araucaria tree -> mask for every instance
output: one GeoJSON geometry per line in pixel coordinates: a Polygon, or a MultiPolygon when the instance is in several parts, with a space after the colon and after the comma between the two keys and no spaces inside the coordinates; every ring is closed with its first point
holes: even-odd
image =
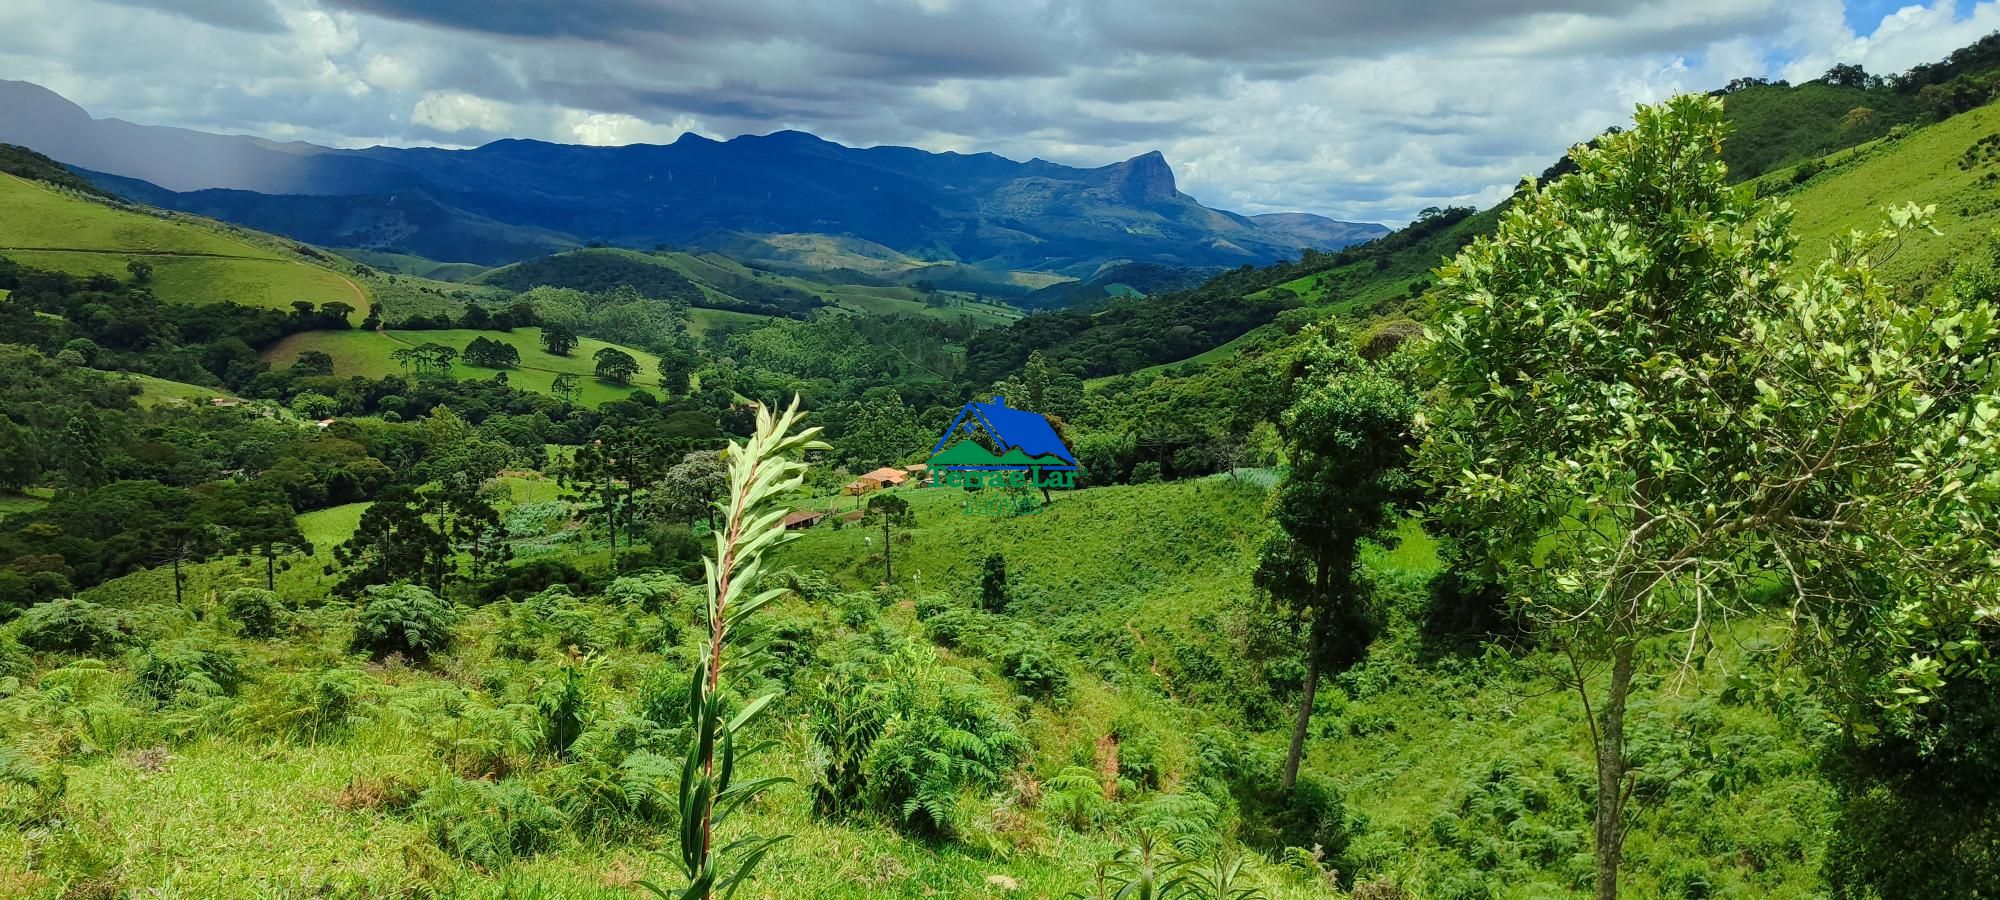
{"type": "Polygon", "coordinates": [[[1655,657],[1697,662],[1717,621],[1771,601],[1804,639],[1854,639],[1861,631],[1923,621],[1924,632],[1894,646],[1910,685],[1937,668],[1937,648],[1992,621],[1990,500],[1996,495],[1995,404],[1989,390],[1993,313],[1986,300],[1941,296],[1907,304],[1878,282],[1870,266],[1929,212],[1908,207],[1892,211],[1890,229],[1843,239],[1811,274],[1792,277],[1791,213],[1731,190],[1717,156],[1725,128],[1720,100],[1685,95],[1638,112],[1634,128],[1571,152],[1578,171],[1544,187],[1525,184],[1492,236],[1476,241],[1439,272],[1440,317],[1430,336],[1439,400],[1426,414],[1423,466],[1443,492],[1436,513],[1472,534],[1543,646],[1564,661],[1584,706],[1595,757],[1596,896],[1615,898],[1633,782],[1625,753],[1626,710],[1636,671],[1655,657]]]}
{"type": "Polygon", "coordinates": [[[1327,671],[1345,668],[1359,661],[1376,630],[1367,584],[1357,577],[1359,542],[1380,532],[1398,503],[1406,500],[1412,482],[1408,471],[1417,398],[1389,365],[1362,360],[1344,334],[1314,337],[1294,368],[1291,404],[1281,416],[1281,431],[1291,456],[1291,467],[1276,496],[1274,513],[1280,529],[1266,542],[1254,579],[1257,588],[1305,626],[1307,672],[1282,774],[1282,784],[1288,790],[1296,781],[1319,680],[1327,671]]]}
{"type": "Polygon", "coordinates": [[[739,735],[754,723],[776,695],[766,695],[733,710],[722,683],[733,631],[763,606],[785,593],[783,587],[755,592],[762,574],[763,553],[791,538],[782,521],[788,510],[781,499],[801,485],[806,466],[796,458],[815,443],[816,428],[793,432],[799,413],[797,400],[777,417],[759,405],[756,432],[745,444],[732,444],[728,452],[728,486],[722,527],[716,532],[714,557],[707,559],[706,641],[691,685],[689,714],[694,733],[681,777],[679,843],[688,884],[680,894],[681,900],[706,900],[716,895],[731,896],[780,837],[742,837],[718,848],[716,832],[734,811],[783,778],[739,779],[739,735]]]}
{"type": "Polygon", "coordinates": [[[884,583],[893,585],[893,571],[892,544],[894,528],[907,528],[915,525],[915,515],[909,503],[902,498],[893,494],[878,493],[867,502],[862,525],[880,525],[882,532],[885,573],[884,583]]]}

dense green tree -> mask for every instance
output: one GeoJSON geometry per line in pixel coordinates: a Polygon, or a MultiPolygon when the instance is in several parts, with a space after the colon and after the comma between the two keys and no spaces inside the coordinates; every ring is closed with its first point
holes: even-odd
{"type": "Polygon", "coordinates": [[[1898,706],[1921,702],[1994,615],[1990,499],[2000,487],[1991,376],[1994,324],[1990,297],[1938,292],[1919,305],[1896,298],[1873,277],[1869,253],[1893,249],[1901,231],[1925,226],[1924,210],[1896,209],[1891,230],[1841,239],[1825,264],[1793,278],[1790,214],[1731,190],[1716,155],[1724,127],[1720,100],[1685,96],[1639,111],[1635,128],[1572,152],[1578,171],[1547,186],[1523,185],[1492,238],[1477,240],[1439,273],[1442,310],[1433,362],[1440,387],[1422,457],[1444,495],[1436,513],[1475,541],[1539,641],[1572,663],[1570,681],[1587,707],[1597,769],[1594,824],[1597,896],[1616,897],[1633,777],[1626,751],[1626,712],[1645,641],[1670,637],[1685,666],[1700,663],[1715,625],[1770,602],[1783,610],[1803,648],[1889,659],[1869,701],[1898,706]]]}
{"type": "Polygon", "coordinates": [[[107,479],[105,450],[95,417],[88,414],[78,414],[71,417],[64,427],[57,456],[60,460],[65,486],[72,489],[87,490],[103,485],[107,479]]]}
{"type": "Polygon", "coordinates": [[[614,347],[605,347],[598,350],[594,357],[596,377],[607,382],[622,385],[629,384],[632,377],[641,370],[636,358],[614,347]]]}
{"type": "Polygon", "coordinates": [[[1010,601],[1010,591],[1005,555],[996,552],[988,554],[983,561],[980,585],[981,606],[990,612],[1000,612],[1005,610],[1010,601]]]}
{"type": "Polygon", "coordinates": [[[686,349],[674,349],[661,354],[659,368],[662,390],[672,396],[685,396],[690,393],[693,373],[699,362],[699,355],[692,350],[686,349]]]}
{"type": "Polygon", "coordinates": [[[519,352],[512,344],[480,336],[475,338],[466,346],[463,357],[467,364],[486,368],[503,369],[519,365],[519,352]]]}
{"type": "Polygon", "coordinates": [[[343,574],[335,590],[346,596],[357,596],[369,587],[400,582],[414,582],[428,587],[433,594],[442,595],[453,549],[450,536],[440,527],[440,501],[435,492],[425,493],[399,486],[382,496],[363,513],[354,535],[333,550],[334,562],[343,574]]]}
{"type": "Polygon", "coordinates": [[[726,471],[720,454],[714,451],[697,451],[686,454],[649,488],[646,501],[655,518],[688,521],[704,517],[713,530],[715,506],[727,484],[726,471]]]}
{"type": "Polygon", "coordinates": [[[578,343],[576,334],[563,325],[545,324],[542,329],[540,339],[542,345],[547,352],[559,356],[567,356],[574,351],[578,343]]]}
{"type": "Polygon", "coordinates": [[[330,376],[334,374],[334,365],[332,357],[324,351],[310,350],[300,353],[290,368],[293,373],[303,376],[330,376]]]}
{"type": "Polygon", "coordinates": [[[568,374],[557,375],[552,383],[551,390],[552,395],[564,403],[573,405],[578,402],[580,395],[580,387],[575,376],[568,374]]]}
{"type": "Polygon", "coordinates": [[[315,551],[298,526],[296,515],[284,496],[268,483],[254,483],[228,488],[215,502],[212,521],[217,529],[223,547],[232,553],[261,558],[266,566],[266,590],[275,590],[275,574],[280,559],[291,554],[309,555],[315,551]]]}
{"type": "Polygon", "coordinates": [[[1411,499],[1412,482],[1408,470],[1417,396],[1388,364],[1363,360],[1344,333],[1312,337],[1293,374],[1292,401],[1281,417],[1281,429],[1293,464],[1278,489],[1274,510],[1278,531],[1265,544],[1255,576],[1255,585],[1305,627],[1306,667],[1300,702],[1282,773],[1282,786],[1290,789],[1296,780],[1320,678],[1329,670],[1342,670],[1360,660],[1376,630],[1369,587],[1358,571],[1360,542],[1379,536],[1398,504],[1411,499]]]}

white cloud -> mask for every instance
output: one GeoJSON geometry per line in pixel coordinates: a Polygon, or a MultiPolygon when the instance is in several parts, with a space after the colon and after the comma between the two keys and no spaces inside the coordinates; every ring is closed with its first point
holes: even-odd
{"type": "Polygon", "coordinates": [[[422,96],[413,107],[409,119],[412,123],[449,133],[468,132],[505,133],[513,121],[507,105],[462,92],[431,92],[422,96]]]}
{"type": "Polygon", "coordinates": [[[715,137],[795,127],[852,145],[899,144],[1098,166],[1160,148],[1187,191],[1212,204],[1248,212],[1301,209],[1350,219],[1401,222],[1426,205],[1491,202],[1570,146],[1630,117],[1632,105],[1750,75],[1807,80],[1844,61],[1884,74],[1937,58],[2000,27],[2000,0],[1906,6],[1856,36],[1836,0],[1442,0],[1444,6],[1353,0],[834,0],[806,5],[770,0],[531,0],[183,0],[8,0],[0,5],[0,77],[40,82],[105,117],[352,146],[372,143],[470,145],[505,136],[598,144],[671,141],[689,130],[715,137]]]}

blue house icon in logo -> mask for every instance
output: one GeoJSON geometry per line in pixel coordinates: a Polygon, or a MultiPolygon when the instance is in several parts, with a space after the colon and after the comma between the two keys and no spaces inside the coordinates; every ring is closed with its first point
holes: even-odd
{"type": "Polygon", "coordinates": [[[990,402],[970,402],[964,405],[955,419],[933,448],[933,457],[945,451],[947,443],[957,434],[971,434],[975,429],[984,434],[992,445],[994,457],[991,465],[961,466],[965,468],[1024,468],[1029,465],[1049,471],[1076,471],[1076,458],[1047,419],[1041,414],[1008,406],[1004,397],[997,396],[990,402]]]}

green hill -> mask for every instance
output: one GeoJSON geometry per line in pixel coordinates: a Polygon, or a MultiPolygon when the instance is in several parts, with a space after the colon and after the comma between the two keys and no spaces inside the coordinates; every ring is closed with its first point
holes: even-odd
{"type": "Polygon", "coordinates": [[[1897,281],[1985,244],[1992,230],[2000,227],[2000,103],[1974,109],[1899,137],[1845,150],[1805,164],[1810,175],[1797,185],[1798,168],[1774,173],[1758,181],[1756,187],[1789,203],[1796,212],[1801,264],[1824,259],[1830,242],[1851,230],[1871,230],[1884,224],[1886,206],[1908,202],[1936,206],[1935,224],[1943,236],[1913,236],[1883,267],[1883,272],[1897,281]]]}
{"type": "Polygon", "coordinates": [[[427,343],[437,343],[462,351],[475,338],[482,337],[512,345],[520,353],[520,366],[499,371],[456,362],[452,373],[455,378],[489,380],[504,370],[512,387],[551,394],[554,380],[563,373],[577,377],[580,403],[593,407],[639,390],[658,391],[658,357],[651,353],[583,337],[569,356],[557,356],[541,349],[539,328],[521,328],[508,332],[482,331],[461,329],[412,331],[390,330],[378,332],[360,330],[304,332],[282,340],[262,355],[275,368],[289,367],[305,351],[321,351],[333,358],[335,376],[380,377],[409,374],[391,356],[395,351],[427,343]],[[594,376],[594,354],[609,346],[623,351],[637,359],[642,369],[628,387],[602,382],[594,376]]]}
{"type": "Polygon", "coordinates": [[[953,320],[967,316],[982,324],[1000,324],[1018,319],[1019,311],[998,302],[984,302],[963,293],[870,281],[842,283],[835,272],[822,276],[783,273],[751,267],[717,253],[647,252],[613,248],[594,248],[564,252],[494,269],[476,278],[474,283],[521,291],[543,285],[598,292],[626,286],[647,297],[676,300],[698,308],[757,315],[797,316],[828,306],[868,315],[911,315],[953,320]]]}
{"type": "Polygon", "coordinates": [[[365,311],[371,298],[355,281],[287,242],[184,214],[160,212],[104,200],[58,186],[0,173],[0,253],[29,266],[83,276],[108,275],[123,280],[131,277],[127,265],[136,261],[150,266],[153,293],[170,302],[194,304],[229,302],[288,310],[294,301],[346,303],[365,311]]]}

